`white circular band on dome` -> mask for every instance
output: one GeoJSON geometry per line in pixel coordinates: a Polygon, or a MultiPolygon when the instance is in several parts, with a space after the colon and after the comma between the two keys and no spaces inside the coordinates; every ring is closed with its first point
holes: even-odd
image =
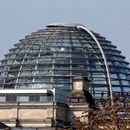
{"type": "Polygon", "coordinates": [[[80,25],[76,27],[79,29],[80,29],[80,28],[84,30],[88,33],[90,34],[90,35],[96,43],[102,55],[105,65],[107,75],[110,92],[110,96],[112,100],[113,97],[112,88],[110,75],[108,65],[107,66],[107,61],[105,55],[101,46],[99,42],[93,33],[88,29],[84,26],[80,25]]]}

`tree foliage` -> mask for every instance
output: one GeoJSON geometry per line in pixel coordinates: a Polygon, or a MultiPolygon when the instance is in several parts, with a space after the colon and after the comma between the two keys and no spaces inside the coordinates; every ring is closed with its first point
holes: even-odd
{"type": "Polygon", "coordinates": [[[69,129],[72,130],[74,129],[79,130],[130,130],[130,104],[130,100],[122,98],[123,97],[118,97],[118,96],[111,100],[111,99],[106,100],[102,99],[98,103],[97,101],[95,109],[90,109],[87,111],[83,112],[81,116],[79,117],[74,117],[73,121],[69,129]]]}

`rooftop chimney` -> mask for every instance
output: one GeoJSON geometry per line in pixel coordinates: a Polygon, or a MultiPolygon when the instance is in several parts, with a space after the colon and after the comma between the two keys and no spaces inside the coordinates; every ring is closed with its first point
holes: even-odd
{"type": "Polygon", "coordinates": [[[84,91],[88,91],[89,89],[89,84],[90,80],[86,77],[79,76],[75,76],[73,79],[73,83],[72,92],[70,98],[70,102],[81,103],[85,103],[86,102],[86,98],[84,92],[84,91]]]}

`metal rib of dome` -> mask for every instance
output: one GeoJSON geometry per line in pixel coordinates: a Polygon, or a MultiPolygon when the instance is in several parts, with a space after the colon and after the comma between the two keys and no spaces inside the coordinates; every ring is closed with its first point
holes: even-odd
{"type": "Polygon", "coordinates": [[[66,91],[70,91],[72,87],[72,76],[79,75],[87,77],[91,80],[91,86],[90,91],[96,99],[102,96],[106,97],[111,96],[115,92],[127,93],[130,89],[130,69],[128,65],[129,63],[125,61],[125,57],[121,55],[121,51],[117,50],[116,46],[112,45],[110,41],[107,40],[102,36],[89,30],[85,30],[85,27],[79,24],[52,24],[47,26],[47,28],[34,32],[30,35],[27,36],[18,43],[14,45],[15,47],[9,50],[9,53],[5,55],[5,59],[1,61],[0,72],[0,87],[3,89],[35,89],[39,88],[48,89],[59,88],[66,91]]]}

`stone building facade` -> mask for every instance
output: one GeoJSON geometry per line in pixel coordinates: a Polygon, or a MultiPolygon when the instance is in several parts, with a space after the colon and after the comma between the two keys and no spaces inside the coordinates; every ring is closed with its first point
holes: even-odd
{"type": "Polygon", "coordinates": [[[0,121],[2,122],[13,129],[28,129],[47,130],[62,130],[66,129],[67,126],[71,125],[72,120],[73,122],[73,117],[76,116],[76,117],[81,116],[81,113],[86,110],[88,109],[88,105],[85,99],[85,94],[84,96],[83,89],[85,85],[86,87],[86,83],[84,83],[84,81],[87,82],[80,76],[74,78],[73,89],[71,94],[70,97],[66,103],[62,103],[58,102],[54,103],[55,102],[39,102],[9,102],[1,102],[0,105],[0,121]]]}

